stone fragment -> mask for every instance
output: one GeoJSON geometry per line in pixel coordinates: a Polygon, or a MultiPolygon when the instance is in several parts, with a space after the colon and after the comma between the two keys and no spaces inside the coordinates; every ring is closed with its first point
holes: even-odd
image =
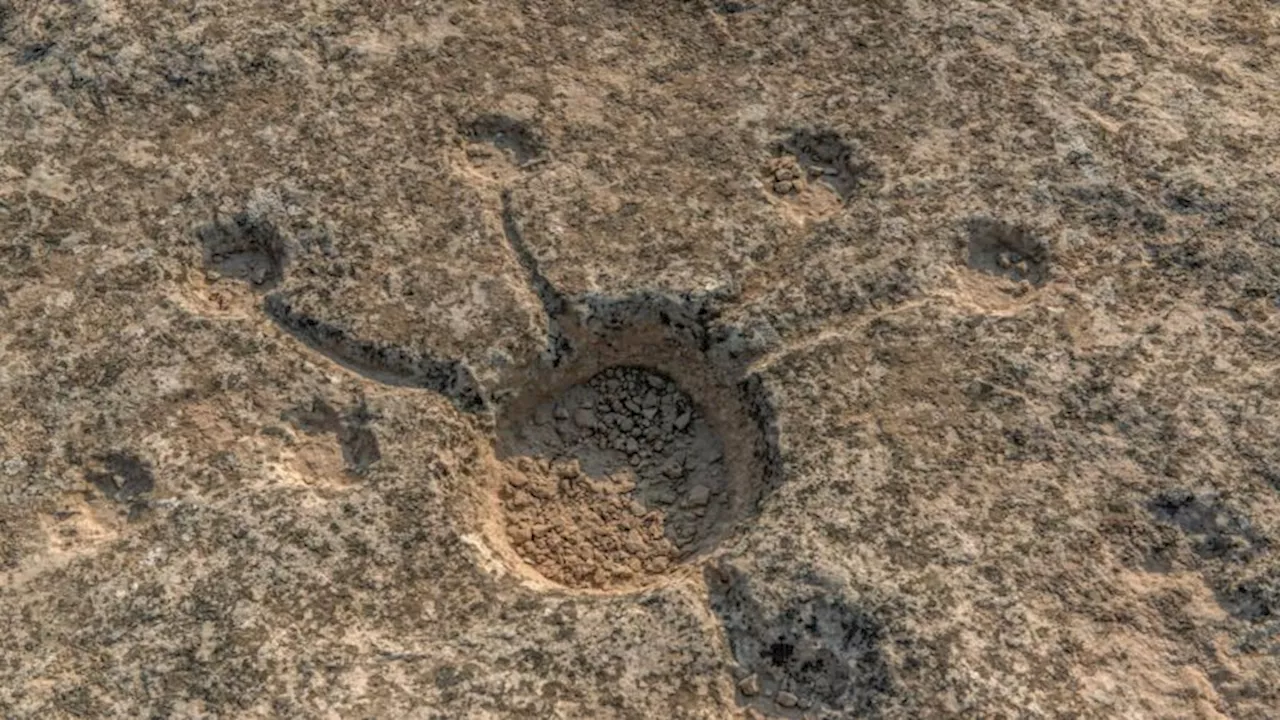
{"type": "Polygon", "coordinates": [[[758,695],[760,690],[758,675],[753,673],[747,677],[742,679],[738,684],[739,691],[745,696],[750,697],[758,695]]]}
{"type": "Polygon", "coordinates": [[[575,424],[584,429],[595,429],[597,426],[597,419],[595,414],[590,408],[579,408],[574,415],[574,420],[575,424]]]}
{"type": "Polygon", "coordinates": [[[687,500],[690,507],[703,507],[709,502],[710,496],[710,489],[704,485],[699,484],[694,486],[690,491],[687,500]]]}
{"type": "Polygon", "coordinates": [[[687,428],[692,418],[690,411],[686,411],[676,418],[674,422],[674,427],[678,430],[682,431],[687,428]]]}
{"type": "Polygon", "coordinates": [[[776,696],[775,699],[778,705],[784,708],[791,708],[796,706],[798,699],[796,695],[787,691],[779,691],[776,696]]]}

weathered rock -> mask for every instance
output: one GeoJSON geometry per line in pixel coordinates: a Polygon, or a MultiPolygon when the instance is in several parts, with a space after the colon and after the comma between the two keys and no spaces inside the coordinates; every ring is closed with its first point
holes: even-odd
{"type": "Polygon", "coordinates": [[[0,715],[7,717],[880,717],[1273,717],[1279,704],[1280,394],[1280,196],[1271,159],[1280,155],[1276,3],[927,3],[773,2],[273,3],[98,0],[92,3],[0,2],[0,627],[0,715]],[[580,477],[553,473],[554,450],[582,461],[580,477]],[[734,692],[742,673],[756,673],[759,693],[734,692]],[[712,489],[705,505],[686,505],[695,484],[712,489]],[[655,471],[686,450],[682,475],[655,471]],[[633,486],[605,481],[644,465],[633,486]],[[713,435],[725,452],[690,449],[713,435]]]}

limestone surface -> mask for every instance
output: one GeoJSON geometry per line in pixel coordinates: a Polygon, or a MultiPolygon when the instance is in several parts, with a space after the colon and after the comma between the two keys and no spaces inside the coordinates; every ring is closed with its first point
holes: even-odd
{"type": "Polygon", "coordinates": [[[1280,4],[1264,0],[1170,1],[498,0],[0,0],[0,718],[690,718],[1276,718],[1280,693],[1280,4]]]}

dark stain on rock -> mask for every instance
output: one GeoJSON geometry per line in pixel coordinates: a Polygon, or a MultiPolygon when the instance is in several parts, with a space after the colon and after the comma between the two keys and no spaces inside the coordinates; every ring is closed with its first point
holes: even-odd
{"type": "Polygon", "coordinates": [[[878,174],[873,163],[858,160],[853,147],[833,131],[824,129],[797,129],[775,147],[775,155],[792,155],[811,178],[827,185],[846,203],[853,197],[864,182],[874,179],[878,174]]]}
{"type": "Polygon", "coordinates": [[[52,50],[55,44],[51,41],[44,41],[31,44],[22,49],[17,60],[17,65],[25,65],[38,62],[48,56],[52,50]]]}
{"type": "Polygon", "coordinates": [[[339,441],[341,445],[344,460],[349,470],[358,475],[362,475],[368,471],[372,465],[381,459],[381,454],[379,444],[375,435],[368,425],[363,422],[350,420],[343,425],[339,435],[339,441]]]}
{"type": "Polygon", "coordinates": [[[1186,489],[1174,489],[1157,494],[1148,504],[1148,509],[1158,519],[1176,526],[1189,537],[1194,552],[1203,559],[1234,561],[1245,561],[1263,552],[1269,543],[1256,530],[1246,516],[1230,507],[1221,497],[1211,493],[1197,495],[1186,489]]]}
{"type": "Polygon", "coordinates": [[[239,213],[229,219],[212,222],[198,229],[197,234],[202,244],[206,266],[226,276],[247,282],[256,288],[269,289],[282,280],[288,257],[284,238],[269,220],[247,213],[239,213]]]}
{"type": "Polygon", "coordinates": [[[889,638],[885,624],[870,610],[853,606],[833,594],[820,593],[812,597],[792,598],[776,604],[760,600],[743,575],[713,567],[706,572],[712,609],[721,619],[734,659],[747,671],[758,675],[763,697],[782,691],[793,693],[801,700],[815,701],[862,716],[874,713],[897,692],[883,649],[889,638]]]}
{"type": "Polygon", "coordinates": [[[545,150],[545,144],[539,135],[526,123],[504,115],[488,114],[476,118],[463,130],[470,142],[481,142],[488,143],[509,154],[517,165],[524,165],[538,159],[545,150]]]}
{"type": "Polygon", "coordinates": [[[282,417],[300,430],[311,435],[327,433],[333,433],[338,440],[347,470],[356,475],[364,475],[372,465],[381,459],[380,446],[371,425],[375,417],[363,403],[353,411],[344,415],[317,396],[309,403],[295,407],[283,413],[282,417]]]}
{"type": "Polygon", "coordinates": [[[298,429],[310,435],[325,433],[337,433],[341,427],[341,417],[337,410],[322,399],[317,397],[312,399],[309,403],[297,406],[283,413],[282,419],[288,421],[298,429]]]}
{"type": "Polygon", "coordinates": [[[756,3],[744,2],[740,2],[733,0],[726,0],[721,2],[717,2],[715,6],[715,12],[724,15],[733,15],[751,11],[757,8],[756,3]]]}
{"type": "Polygon", "coordinates": [[[1253,622],[1273,622],[1280,618],[1280,567],[1272,567],[1235,579],[1219,583],[1215,590],[1216,599],[1221,607],[1237,619],[1253,622]]]}
{"type": "Polygon", "coordinates": [[[108,499],[126,505],[134,504],[143,495],[152,491],[155,486],[154,477],[149,465],[132,453],[114,452],[98,458],[101,467],[86,473],[86,479],[108,499]]]}
{"type": "Polygon", "coordinates": [[[966,223],[968,234],[968,265],[974,269],[987,274],[1006,277],[1016,281],[1025,281],[1037,286],[1044,284],[1049,278],[1050,253],[1046,243],[1033,235],[1028,228],[985,217],[976,217],[966,223]]]}

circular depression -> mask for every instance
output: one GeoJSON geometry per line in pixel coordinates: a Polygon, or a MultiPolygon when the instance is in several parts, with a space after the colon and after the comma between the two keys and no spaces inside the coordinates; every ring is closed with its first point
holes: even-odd
{"type": "Polygon", "coordinates": [[[492,545],[523,573],[566,587],[591,590],[631,589],[652,585],[714,549],[754,509],[777,469],[776,453],[767,445],[758,402],[749,383],[709,362],[706,355],[660,330],[630,331],[609,342],[596,338],[580,347],[563,367],[535,373],[499,408],[495,448],[496,464],[487,525],[492,545]]]}

